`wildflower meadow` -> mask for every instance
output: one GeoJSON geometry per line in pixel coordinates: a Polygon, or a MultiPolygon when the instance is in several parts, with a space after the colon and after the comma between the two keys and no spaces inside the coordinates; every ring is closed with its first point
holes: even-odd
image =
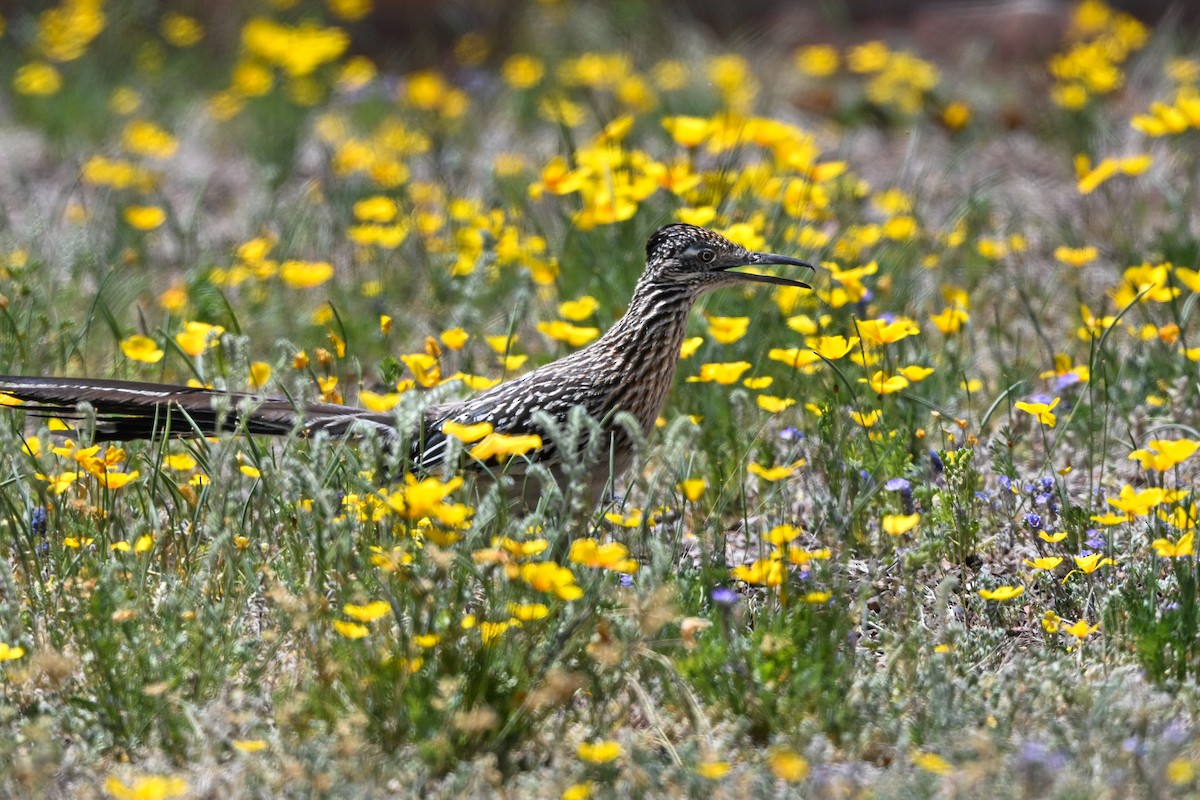
{"type": "MultiPolygon", "coordinates": [[[[1200,38],[1187,18],[1139,19],[1096,0],[1050,7],[1047,52],[1005,57],[985,30],[938,48],[904,28],[860,27],[830,3],[786,3],[800,24],[750,15],[723,29],[675,4],[557,0],[441,4],[397,30],[408,4],[376,0],[250,0],[222,3],[53,0],[0,7],[0,373],[171,382],[358,405],[411,424],[425,405],[489,387],[587,345],[623,315],[655,229],[675,221],[709,227],[745,246],[819,263],[812,290],[751,284],[709,295],[692,315],[669,405],[609,497],[589,503],[583,469],[527,507],[509,503],[503,485],[455,472],[411,474],[378,439],[247,435],[94,443],[95,424],[36,416],[0,395],[0,796],[53,798],[428,797],[1182,798],[1200,796],[1200,603],[1195,545],[1200,432],[1200,38]]],[[[456,431],[474,456],[522,458],[538,442],[498,443],[456,431]]]]}

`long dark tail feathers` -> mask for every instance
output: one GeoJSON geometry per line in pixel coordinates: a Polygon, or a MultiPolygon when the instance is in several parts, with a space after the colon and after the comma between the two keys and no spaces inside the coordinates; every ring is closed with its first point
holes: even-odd
{"type": "Polygon", "coordinates": [[[307,404],[300,409],[289,399],[175,385],[99,379],[63,379],[0,375],[0,394],[19,400],[17,407],[36,417],[57,417],[69,423],[81,421],[89,415],[80,405],[86,403],[94,410],[96,441],[205,436],[222,431],[244,431],[254,434],[284,436],[298,429],[311,434],[321,430],[336,438],[352,435],[362,428],[356,421],[393,431],[385,415],[373,414],[362,409],[327,403],[307,404]]]}

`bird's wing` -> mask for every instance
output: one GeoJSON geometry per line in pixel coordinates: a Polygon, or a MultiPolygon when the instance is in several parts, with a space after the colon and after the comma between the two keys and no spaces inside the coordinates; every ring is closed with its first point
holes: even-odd
{"type": "Polygon", "coordinates": [[[546,414],[558,425],[566,425],[572,408],[582,406],[591,416],[600,417],[606,412],[606,402],[614,389],[601,378],[593,377],[581,381],[576,371],[559,369],[556,362],[461,401],[433,406],[427,409],[420,441],[413,443],[413,462],[421,468],[432,469],[440,466],[452,438],[441,430],[448,420],[467,426],[483,422],[490,423],[494,432],[509,435],[539,434],[544,442],[539,450],[526,454],[530,461],[547,461],[557,457],[557,448],[548,431],[536,423],[537,411],[546,414]]]}

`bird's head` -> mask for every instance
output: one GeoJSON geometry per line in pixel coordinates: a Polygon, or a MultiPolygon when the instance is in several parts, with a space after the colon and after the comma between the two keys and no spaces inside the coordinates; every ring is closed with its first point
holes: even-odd
{"type": "Polygon", "coordinates": [[[662,227],[652,235],[647,244],[647,276],[656,281],[682,284],[694,288],[698,292],[742,282],[757,282],[785,286],[811,288],[808,284],[792,279],[767,274],[733,271],[738,267],[757,267],[775,265],[798,266],[816,270],[810,263],[788,256],[751,251],[708,229],[685,224],[673,224],[662,227]]]}

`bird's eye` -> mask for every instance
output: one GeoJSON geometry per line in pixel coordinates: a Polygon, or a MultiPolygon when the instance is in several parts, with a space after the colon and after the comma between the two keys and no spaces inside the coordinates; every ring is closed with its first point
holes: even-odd
{"type": "Polygon", "coordinates": [[[706,263],[711,263],[715,258],[715,252],[710,249],[704,249],[700,251],[699,256],[700,260],[706,263]]]}

